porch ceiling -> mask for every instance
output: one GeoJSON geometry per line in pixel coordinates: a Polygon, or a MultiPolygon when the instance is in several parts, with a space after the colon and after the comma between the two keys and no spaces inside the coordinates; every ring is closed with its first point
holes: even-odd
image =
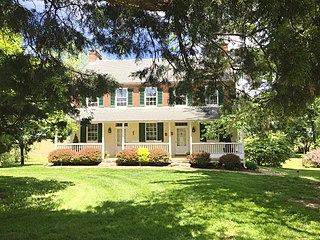
{"type": "Polygon", "coordinates": [[[218,107],[211,108],[189,107],[157,107],[153,108],[143,107],[135,107],[133,108],[108,108],[84,109],[80,109],[80,119],[85,118],[92,117],[92,122],[130,122],[153,121],[190,121],[213,120],[219,118],[218,107]]]}

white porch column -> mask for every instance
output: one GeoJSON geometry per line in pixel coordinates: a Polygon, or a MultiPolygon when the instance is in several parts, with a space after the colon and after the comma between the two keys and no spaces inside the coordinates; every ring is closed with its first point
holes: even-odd
{"type": "Polygon", "coordinates": [[[193,142],[192,137],[192,122],[189,122],[189,134],[190,138],[189,147],[190,151],[189,151],[191,155],[192,153],[192,140],[193,142]]]}
{"type": "Polygon", "coordinates": [[[55,134],[54,143],[54,150],[57,150],[58,146],[57,148],[58,142],[58,135],[56,130],[55,134]]]}
{"type": "Polygon", "coordinates": [[[105,145],[104,130],[104,126],[105,128],[104,123],[102,123],[102,160],[104,160],[105,154],[105,145]]]}
{"type": "Polygon", "coordinates": [[[245,136],[243,127],[241,127],[241,137],[242,149],[243,163],[243,164],[246,169],[245,163],[245,159],[244,146],[244,140],[245,136]]]}
{"type": "Polygon", "coordinates": [[[122,150],[124,150],[125,139],[124,130],[124,121],[122,124],[122,150]]]}
{"type": "Polygon", "coordinates": [[[168,122],[169,125],[168,128],[169,144],[169,155],[171,159],[172,156],[172,143],[171,128],[171,122],[168,122]]]}

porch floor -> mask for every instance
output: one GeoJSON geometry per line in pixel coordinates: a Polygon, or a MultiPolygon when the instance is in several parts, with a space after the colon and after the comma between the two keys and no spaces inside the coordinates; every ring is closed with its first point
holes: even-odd
{"type": "MultiPolygon", "coordinates": [[[[189,162],[187,158],[182,156],[177,156],[170,158],[171,162],[172,163],[168,166],[175,166],[190,167],[190,166],[189,162]]],[[[100,166],[116,166],[116,159],[118,158],[110,157],[109,158],[105,158],[99,165],[100,166]]]]}

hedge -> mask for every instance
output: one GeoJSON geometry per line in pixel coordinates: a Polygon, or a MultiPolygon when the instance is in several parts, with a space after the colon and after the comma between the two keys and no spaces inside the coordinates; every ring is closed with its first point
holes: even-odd
{"type": "Polygon", "coordinates": [[[53,164],[56,165],[95,165],[101,163],[102,159],[101,155],[102,153],[100,149],[90,148],[89,148],[81,150],[78,154],[76,151],[69,149],[58,149],[53,151],[49,153],[48,161],[53,164]]]}

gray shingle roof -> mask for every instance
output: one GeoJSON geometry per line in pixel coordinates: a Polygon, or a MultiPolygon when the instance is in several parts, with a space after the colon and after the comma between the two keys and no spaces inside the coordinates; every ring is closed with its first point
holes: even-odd
{"type": "MultiPolygon", "coordinates": [[[[94,62],[89,62],[87,66],[83,70],[92,70],[98,73],[108,74],[114,77],[116,81],[117,81],[121,84],[140,84],[141,80],[138,78],[134,78],[129,76],[134,72],[141,70],[152,65],[152,59],[145,59],[138,61],[134,59],[116,60],[102,60],[98,60],[94,62]]],[[[156,60],[158,64],[163,64],[168,65],[168,63],[164,61],[160,60],[156,60]]],[[[171,74],[170,79],[173,80],[171,74]]]]}
{"type": "Polygon", "coordinates": [[[153,108],[143,107],[135,107],[133,108],[112,108],[80,109],[80,119],[85,118],[92,117],[92,122],[136,122],[159,121],[190,121],[213,120],[219,118],[218,107],[204,109],[199,107],[157,107],[153,108]]]}

